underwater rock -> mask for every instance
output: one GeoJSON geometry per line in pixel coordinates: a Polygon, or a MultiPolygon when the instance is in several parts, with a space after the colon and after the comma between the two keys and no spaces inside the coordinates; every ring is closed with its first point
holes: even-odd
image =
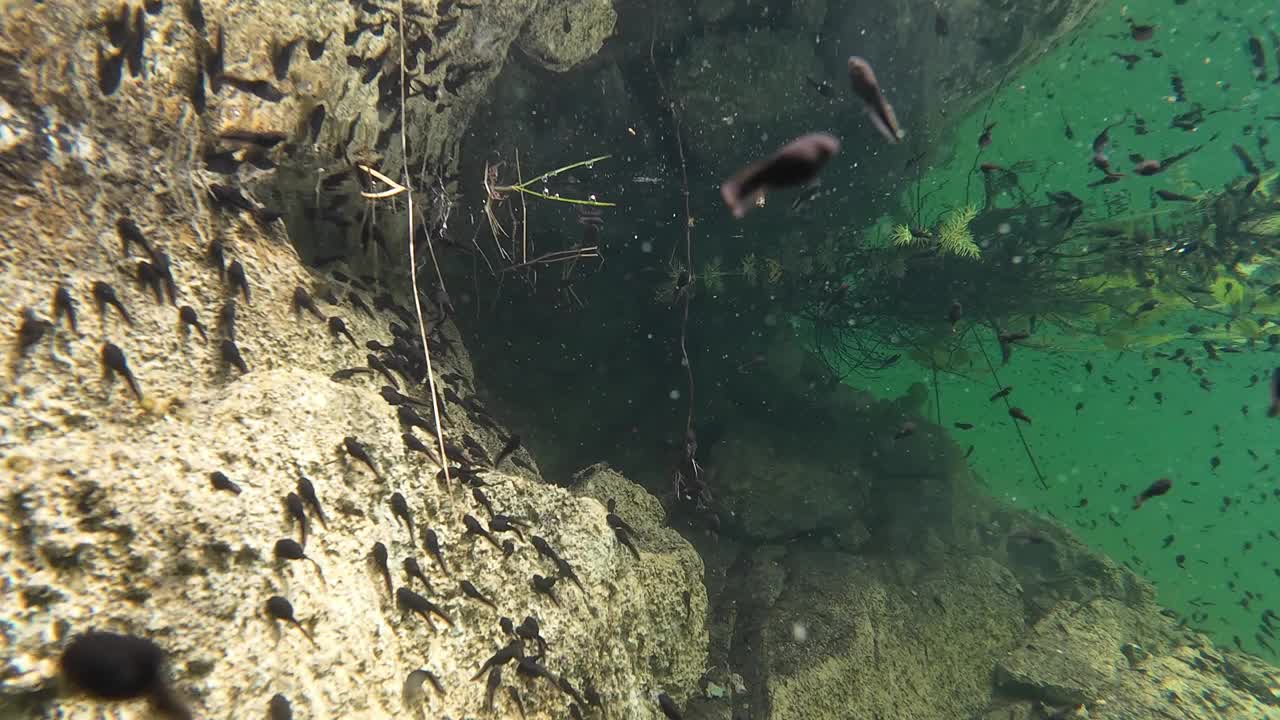
{"type": "MultiPolygon", "coordinates": [[[[311,271],[298,259],[322,243],[306,224],[262,207],[264,195],[315,198],[315,169],[290,168],[298,187],[259,184],[303,154],[317,163],[384,156],[380,169],[398,177],[399,145],[378,121],[400,75],[393,18],[371,3],[202,0],[198,23],[188,2],[166,2],[144,17],[146,40],[138,70],[99,82],[97,57],[119,57],[103,24],[122,2],[8,3],[0,13],[0,235],[8,239],[0,272],[0,298],[7,307],[45,309],[60,286],[82,311],[78,330],[57,324],[17,362],[0,366],[2,436],[0,574],[19,600],[4,603],[5,656],[0,674],[0,715],[19,705],[21,716],[97,717],[97,703],[59,693],[57,660],[64,640],[91,628],[146,637],[166,648],[175,686],[199,717],[221,717],[283,695],[299,717],[390,717],[403,713],[404,677],[426,668],[447,692],[423,692],[419,709],[429,717],[476,717],[483,706],[485,686],[470,677],[505,642],[497,616],[535,617],[548,646],[545,667],[580,688],[590,681],[612,716],[650,718],[659,713],[647,693],[657,687],[678,698],[695,691],[707,651],[700,563],[687,543],[622,502],[629,484],[618,475],[612,483],[642,554],[639,564],[614,538],[601,505],[544,482],[523,448],[497,472],[481,471],[488,502],[551,544],[580,579],[557,584],[558,607],[533,591],[529,578],[559,569],[510,532],[511,554],[464,536],[463,514],[488,517],[454,478],[450,489],[436,482],[437,465],[406,449],[396,415],[377,390],[389,380],[375,373],[332,374],[367,365],[367,352],[295,308],[298,286],[358,341],[388,346],[393,313],[379,310],[372,290],[361,297],[365,312],[337,301],[358,283],[311,271]],[[125,216],[172,273],[176,302],[206,321],[209,339],[181,331],[174,312],[137,287],[115,230],[125,216]],[[435,627],[398,609],[369,553],[382,542],[393,570],[412,556],[437,589],[426,594],[456,625],[435,627]],[[313,562],[274,563],[272,544],[298,531],[283,502],[302,474],[324,508],[327,522],[309,522],[304,555],[313,562]],[[449,578],[395,519],[388,498],[401,493],[421,534],[436,533],[449,578]],[[118,347],[145,392],[136,400],[123,381],[103,378],[101,348],[118,347]],[[235,261],[253,283],[251,302],[232,303],[219,270],[235,261]],[[111,284],[132,320],[92,312],[93,286],[111,284]],[[285,632],[262,611],[265,597],[284,597],[303,632],[285,632]],[[223,368],[218,347],[233,335],[246,371],[223,368]],[[344,451],[344,437],[356,438],[377,466],[377,476],[344,451]],[[496,604],[497,612],[457,590],[464,579],[496,604]],[[234,479],[235,495],[210,486],[212,473],[234,479]],[[205,168],[212,151],[219,171],[205,168]]],[[[405,0],[406,20],[418,41],[410,79],[438,83],[453,110],[432,113],[421,95],[410,101],[409,134],[431,161],[454,157],[466,122],[535,4],[503,0],[471,7],[405,0]]],[[[471,422],[474,383],[468,352],[452,322],[442,323],[434,373],[451,377],[450,441],[495,456],[510,434],[495,421],[471,422]]],[[[559,690],[541,687],[522,693],[529,720],[564,717],[567,703],[559,690]]],[[[393,260],[402,228],[388,202],[377,209],[393,260]]],[[[17,338],[22,316],[17,310],[2,322],[7,337],[17,338]]],[[[378,280],[403,293],[403,279],[383,272],[378,280]]],[[[426,388],[400,380],[400,391],[421,398],[426,388]]],[[[494,701],[501,713],[516,712],[505,692],[494,701]]],[[[392,586],[424,588],[394,571],[392,586]]]]}
{"type": "Polygon", "coordinates": [[[614,30],[617,17],[611,0],[552,0],[542,3],[522,30],[517,42],[518,47],[543,67],[556,72],[566,71],[596,54],[614,30]]]}
{"type": "Polygon", "coordinates": [[[1252,655],[1215,649],[1205,637],[1179,629],[1153,605],[1131,607],[1112,599],[1097,599],[1086,604],[1064,603],[1033,627],[1020,647],[1001,660],[995,673],[1002,692],[1013,698],[1029,699],[1052,705],[1086,704],[1089,717],[1107,719],[1150,717],[1260,718],[1273,716],[1277,700],[1274,668],[1252,655]],[[1142,646],[1139,663],[1132,664],[1125,650],[1132,645],[1142,646]]]}
{"type": "Polygon", "coordinates": [[[1016,644],[1023,629],[1021,594],[1010,571],[985,558],[955,559],[932,563],[800,550],[791,552],[783,562],[789,581],[771,610],[759,640],[759,657],[766,683],[760,700],[775,720],[832,717],[908,717],[918,720],[949,720],[968,716],[989,703],[991,667],[998,657],[1016,644]]]}
{"type": "Polygon", "coordinates": [[[1065,602],[1054,609],[1028,632],[1022,645],[1002,659],[997,667],[997,682],[1003,691],[1013,696],[1026,697],[1054,705],[1093,703],[1103,697],[1105,688],[1115,681],[1118,675],[1130,669],[1130,664],[1122,651],[1127,643],[1136,643],[1151,652],[1158,652],[1157,647],[1168,643],[1161,636],[1161,629],[1168,621],[1156,613],[1132,608],[1117,600],[1102,598],[1084,604],[1065,602]]]}
{"type": "Polygon", "coordinates": [[[863,524],[864,508],[868,505],[869,479],[861,468],[858,455],[843,438],[831,434],[817,435],[751,422],[738,422],[714,447],[707,466],[715,468],[714,494],[725,511],[725,522],[733,525],[737,533],[759,541],[779,541],[819,531],[840,547],[848,549],[857,548],[869,536],[863,524]]]}
{"type": "Polygon", "coordinates": [[[634,652],[644,654],[646,666],[658,673],[664,681],[654,685],[680,701],[693,692],[706,666],[708,635],[707,623],[708,599],[702,580],[704,571],[702,559],[679,533],[665,525],[665,514],[658,499],[601,462],[575,474],[569,489],[580,497],[593,498],[603,504],[614,503],[614,512],[634,529],[633,537],[640,554],[638,562],[617,542],[607,527],[602,528],[602,539],[613,546],[613,558],[628,569],[633,588],[624,592],[642,592],[648,626],[636,623],[626,631],[612,635],[634,652]]]}

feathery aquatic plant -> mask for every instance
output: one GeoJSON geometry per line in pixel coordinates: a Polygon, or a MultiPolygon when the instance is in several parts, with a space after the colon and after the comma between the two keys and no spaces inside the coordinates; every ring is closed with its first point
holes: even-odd
{"type": "Polygon", "coordinates": [[[905,224],[894,225],[891,238],[894,246],[907,247],[915,244],[920,241],[911,231],[910,227],[905,224]]]}
{"type": "Polygon", "coordinates": [[[976,206],[970,205],[952,212],[939,228],[939,246],[945,252],[959,256],[977,259],[980,255],[980,250],[976,244],[969,229],[969,224],[977,215],[976,206]]]}

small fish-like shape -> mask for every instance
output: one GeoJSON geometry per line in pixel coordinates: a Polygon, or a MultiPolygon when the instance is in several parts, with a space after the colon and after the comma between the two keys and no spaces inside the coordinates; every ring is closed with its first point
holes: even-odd
{"type": "Polygon", "coordinates": [[[322,508],[313,484],[306,476],[299,475],[296,485],[298,494],[302,499],[313,511],[319,519],[323,526],[327,527],[327,520],[322,508]]]}
{"type": "Polygon", "coordinates": [[[454,625],[453,621],[441,608],[424,597],[404,587],[396,589],[396,601],[401,610],[417,613],[421,617],[433,628],[430,617],[433,615],[443,620],[450,626],[454,625]]]}
{"type": "Polygon", "coordinates": [[[476,600],[497,610],[496,604],[486,596],[473,584],[467,580],[462,580],[460,586],[464,596],[476,600]]]}
{"type": "Polygon", "coordinates": [[[480,670],[470,679],[477,680],[487,672],[493,669],[507,664],[524,656],[522,643],[518,640],[512,640],[497,651],[481,665],[480,670]]]}
{"type": "Polygon", "coordinates": [[[1199,198],[1192,196],[1162,189],[1158,189],[1154,191],[1156,196],[1165,201],[1174,202],[1198,202],[1199,198]]]}
{"type": "Polygon", "coordinates": [[[228,299],[219,310],[218,321],[218,328],[224,339],[234,342],[236,339],[236,328],[237,308],[234,299],[228,299]]]}
{"type": "Polygon", "coordinates": [[[1162,478],[1155,481],[1149,486],[1135,497],[1133,503],[1133,509],[1137,509],[1141,507],[1143,503],[1152,498],[1166,494],[1172,489],[1172,481],[1168,478],[1162,478]]]}
{"type": "Polygon", "coordinates": [[[296,618],[291,604],[286,598],[277,595],[269,597],[265,604],[266,613],[274,619],[287,622],[298,628],[311,643],[315,645],[315,640],[296,618]]]}
{"type": "Polygon", "coordinates": [[[163,288],[159,277],[155,270],[154,266],[148,261],[140,261],[136,266],[135,276],[139,289],[150,289],[155,297],[158,304],[163,302],[163,288]]]}
{"type": "Polygon", "coordinates": [[[961,319],[963,314],[963,305],[957,300],[952,302],[946,318],[950,326],[952,334],[955,332],[955,327],[961,319]]]}
{"type": "Polygon", "coordinates": [[[1132,39],[1138,42],[1145,42],[1151,40],[1154,36],[1157,25],[1141,25],[1136,23],[1130,18],[1126,18],[1130,28],[1130,35],[1132,39]]]}
{"type": "Polygon", "coordinates": [[[300,525],[300,542],[305,547],[307,539],[308,527],[304,504],[300,496],[296,493],[290,492],[285,496],[285,505],[286,513],[295,521],[300,525]]]}
{"type": "Polygon", "coordinates": [[[220,357],[225,365],[232,366],[239,370],[240,373],[248,373],[249,371],[238,346],[234,340],[224,338],[220,344],[220,357]]]}
{"type": "Polygon", "coordinates": [[[325,321],[326,319],[307,290],[301,286],[296,286],[293,292],[292,301],[295,311],[300,312],[305,310],[321,321],[325,321]]]}
{"type": "Polygon", "coordinates": [[[521,528],[528,526],[523,523],[506,515],[500,514],[493,514],[490,519],[489,524],[489,528],[491,532],[511,532],[515,534],[523,541],[524,538],[521,528]]]}
{"type": "Polygon", "coordinates": [[[410,407],[402,404],[397,406],[397,417],[400,423],[407,428],[411,428],[416,427],[421,428],[431,434],[435,434],[435,425],[419,415],[410,407]]]}
{"type": "Polygon", "coordinates": [[[491,668],[486,682],[485,699],[484,707],[487,712],[492,713],[494,709],[493,701],[495,692],[501,684],[502,676],[502,668],[499,666],[491,668]]]}
{"type": "Polygon", "coordinates": [[[1270,419],[1280,416],[1280,368],[1276,368],[1273,372],[1270,384],[1270,400],[1267,415],[1270,419]]]}
{"type": "Polygon", "coordinates": [[[1028,424],[1032,424],[1031,418],[1025,414],[1025,413],[1021,408],[1013,407],[1009,409],[1008,413],[1011,418],[1024,422],[1028,424]]]}
{"type": "Polygon", "coordinates": [[[117,346],[109,342],[103,345],[100,356],[105,375],[109,377],[118,376],[124,379],[136,399],[141,402],[143,398],[141,391],[134,375],[129,367],[123,351],[117,346]]]}
{"type": "Polygon", "coordinates": [[[409,534],[409,540],[411,547],[414,542],[414,533],[412,516],[406,498],[400,492],[394,492],[390,499],[390,505],[392,513],[399,521],[403,521],[407,527],[409,534]]]}
{"type": "Polygon", "coordinates": [[[438,465],[442,465],[441,464],[434,451],[411,432],[404,432],[401,436],[406,448],[411,451],[420,453],[425,455],[433,462],[438,465]]]}
{"type": "Polygon", "coordinates": [[[438,535],[433,529],[428,528],[423,531],[423,539],[424,547],[428,550],[437,566],[447,575],[449,575],[448,568],[443,559],[442,550],[438,535]]]}
{"type": "Polygon", "coordinates": [[[282,694],[276,693],[269,702],[268,707],[270,720],[292,720],[293,716],[291,705],[286,697],[282,694]]]}
{"type": "Polygon", "coordinates": [[[131,245],[139,245],[149,256],[153,254],[151,246],[145,238],[140,229],[132,219],[123,216],[117,219],[116,226],[117,233],[121,241],[123,255],[129,256],[131,245]]]}
{"type": "Polygon", "coordinates": [[[465,535],[471,535],[483,537],[487,540],[496,548],[501,550],[501,545],[491,533],[472,515],[466,514],[463,518],[464,526],[466,529],[465,535]]]}
{"type": "Polygon", "coordinates": [[[203,341],[207,342],[208,340],[205,328],[200,322],[196,314],[195,310],[188,305],[184,305],[179,308],[179,318],[181,327],[193,327],[200,335],[203,341]]]}
{"type": "Polygon", "coordinates": [[[206,257],[210,265],[214,267],[218,271],[219,279],[225,281],[226,277],[225,256],[225,246],[220,238],[215,238],[209,243],[206,253],[206,257]]]}
{"type": "Polygon", "coordinates": [[[425,402],[400,393],[393,386],[385,385],[381,387],[379,392],[381,396],[389,405],[396,406],[410,404],[417,405],[421,407],[429,407],[429,404],[425,402]]]}
{"type": "Polygon", "coordinates": [[[1261,81],[1266,80],[1266,67],[1265,52],[1259,38],[1251,35],[1247,42],[1247,47],[1250,59],[1254,67],[1254,75],[1256,80],[1261,81]]]}
{"type": "Polygon", "coordinates": [[[103,281],[95,281],[92,287],[92,293],[99,315],[103,315],[108,304],[116,310],[130,327],[134,324],[131,317],[118,297],[113,286],[103,281]]]}
{"type": "Polygon", "coordinates": [[[980,148],[986,148],[992,143],[992,130],[996,127],[997,123],[993,122],[985,125],[983,130],[978,139],[977,143],[980,148]]]}
{"type": "Polygon", "coordinates": [[[853,92],[862,102],[873,125],[890,144],[897,144],[904,136],[892,107],[884,97],[871,65],[863,58],[856,56],[850,56],[847,62],[848,72],[853,92]]]}
{"type": "Polygon", "coordinates": [[[137,636],[91,630],[74,636],[63,650],[58,662],[59,673],[72,686],[89,697],[112,702],[148,697],[157,710],[167,712],[172,718],[191,718],[191,712],[168,686],[164,676],[168,662],[165,651],[151,640],[137,636]]]}
{"type": "Polygon", "coordinates": [[[66,286],[60,284],[55,291],[52,306],[52,311],[55,324],[65,318],[72,332],[78,333],[76,309],[75,302],[66,286]]]}
{"type": "Polygon", "coordinates": [[[250,303],[250,289],[245,269],[242,263],[238,260],[234,260],[227,268],[227,275],[228,288],[233,295],[238,292],[241,293],[246,303],[250,303]]]}
{"type": "Polygon", "coordinates": [[[1003,388],[989,398],[989,401],[994,401],[994,400],[1006,397],[1010,394],[1013,388],[1012,386],[1008,386],[1003,388]]]}
{"type": "Polygon", "coordinates": [[[319,564],[312,558],[306,555],[304,549],[298,542],[288,538],[281,538],[275,543],[274,550],[274,554],[277,560],[306,560],[312,563],[323,581],[323,573],[319,564]]]}
{"type": "Polygon", "coordinates": [[[545,577],[538,574],[534,574],[531,579],[531,587],[534,592],[545,595],[550,598],[552,602],[557,608],[561,606],[554,592],[554,586],[559,578],[557,577],[545,577]]]}
{"type": "Polygon", "coordinates": [[[383,480],[383,477],[371,457],[366,447],[362,444],[353,436],[346,436],[343,440],[343,444],[344,448],[348,454],[368,467],[375,475],[378,480],[383,480]]]}
{"type": "Polygon", "coordinates": [[[429,592],[433,592],[433,586],[414,556],[408,556],[401,562],[406,575],[411,579],[417,579],[424,585],[429,592]]]}
{"type": "Polygon", "coordinates": [[[336,337],[339,335],[345,336],[354,347],[359,348],[358,344],[346,326],[342,318],[337,316],[332,316],[327,319],[327,326],[330,333],[336,337]]]}
{"type": "Polygon", "coordinates": [[[1159,161],[1147,159],[1140,162],[1135,165],[1132,171],[1136,174],[1142,176],[1152,176],[1162,172],[1165,168],[1159,161]]]}
{"type": "Polygon", "coordinates": [[[756,199],[769,189],[809,184],[817,178],[819,172],[829,159],[839,151],[840,143],[835,137],[821,132],[802,136],[785,145],[769,157],[752,163],[741,169],[721,185],[721,197],[735,218],[742,218],[756,203],[756,199]]]}
{"type": "Polygon", "coordinates": [[[212,471],[209,476],[212,488],[215,490],[226,491],[238,495],[242,492],[240,487],[232,481],[221,471],[212,471]]]}
{"type": "Polygon", "coordinates": [[[383,577],[387,590],[389,596],[393,594],[392,587],[392,579],[390,574],[388,561],[389,557],[386,546],[380,542],[375,542],[372,548],[371,554],[371,558],[383,577]]]}
{"type": "Polygon", "coordinates": [[[973,424],[964,422],[956,422],[952,424],[958,429],[963,430],[968,430],[973,428],[974,426],[973,424]]]}

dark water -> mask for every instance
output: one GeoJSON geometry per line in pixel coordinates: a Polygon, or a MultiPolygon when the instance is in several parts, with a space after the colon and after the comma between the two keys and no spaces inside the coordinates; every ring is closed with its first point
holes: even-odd
{"type": "MultiPolygon", "coordinates": [[[[1059,520],[1091,545],[1157,584],[1160,602],[1222,642],[1271,656],[1251,639],[1280,585],[1273,520],[1280,463],[1275,421],[1267,418],[1277,314],[1274,253],[1280,230],[1273,138],[1280,113],[1275,12],[1266,3],[1106,3],[1031,64],[982,84],[983,98],[960,118],[915,97],[907,51],[872,59],[908,133],[902,145],[889,147],[871,130],[832,56],[850,51],[798,38],[797,55],[817,48],[811,74],[831,81],[836,99],[825,99],[797,74],[798,99],[779,98],[776,125],[762,128],[737,118],[728,89],[714,137],[706,120],[680,119],[690,204],[694,287],[685,334],[697,387],[692,412],[708,458],[712,441],[748,418],[784,426],[803,422],[814,406],[796,373],[778,372],[785,344],[819,352],[811,383],[840,382],[876,397],[895,398],[922,382],[929,398],[920,415],[941,421],[991,493],[1059,520]],[[795,210],[796,190],[771,193],[766,206],[735,222],[718,200],[717,185],[733,168],[773,149],[798,129],[841,134],[846,146],[825,171],[817,197],[795,210]],[[892,250],[894,226],[935,227],[970,204],[978,212],[971,227],[981,257],[963,259],[925,242],[904,253],[892,250]],[[1089,187],[1106,176],[1091,161],[1093,141],[1109,125],[1105,154],[1122,179],[1089,187]],[[1172,491],[1134,511],[1133,497],[1162,476],[1173,480],[1172,491]],[[1082,202],[1078,220],[1046,196],[1064,190],[1082,202]],[[1003,362],[996,332],[1028,332],[1003,362]],[[1133,171],[1140,161],[1172,158],[1192,150],[1148,177],[1133,171]],[[964,309],[953,331],[946,317],[954,300],[964,309]],[[1262,46],[1263,67],[1254,66],[1250,37],[1262,46]],[[1007,404],[990,398],[1001,386],[1013,386],[1007,404]],[[1191,202],[1162,200],[1157,190],[1193,197],[1191,202]],[[1033,419],[1016,427],[1009,406],[1033,419]],[[984,127],[993,122],[990,145],[979,146],[984,127]]],[[[671,299],[685,257],[685,218],[675,126],[656,106],[698,54],[685,39],[657,45],[655,62],[625,65],[623,77],[590,67],[557,79],[505,77],[497,97],[523,83],[548,99],[529,123],[514,123],[496,102],[471,143],[528,147],[524,174],[598,155],[613,154],[561,191],[617,203],[582,242],[599,243],[607,259],[582,261],[573,272],[573,296],[562,290],[556,265],[540,272],[535,291],[508,278],[495,301],[492,286],[480,292],[469,327],[476,337],[476,362],[497,383],[493,392],[524,424],[554,475],[603,458],[667,493],[689,410],[679,347],[682,307],[671,299]],[[594,98],[614,96],[623,83],[629,102],[601,107],[594,98]]],[[[530,233],[556,248],[577,243],[584,232],[572,207],[543,202],[531,210],[530,233]]],[[[932,20],[919,19],[921,38],[944,46],[977,42],[983,26],[949,17],[946,36],[938,36],[932,20]]],[[[776,55],[732,68],[744,87],[771,87],[776,55]]],[[[702,112],[708,107],[686,99],[678,112],[702,112]]],[[[814,432],[841,436],[839,419],[814,432]]]]}

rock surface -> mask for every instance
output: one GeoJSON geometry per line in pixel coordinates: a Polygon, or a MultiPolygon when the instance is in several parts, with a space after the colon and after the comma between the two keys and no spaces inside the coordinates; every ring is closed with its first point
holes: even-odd
{"type": "Polygon", "coordinates": [[[789,582],[772,610],[763,641],[763,660],[771,669],[764,692],[771,719],[834,717],[908,717],[924,720],[965,717],[986,705],[990,696],[991,658],[1015,644],[1022,628],[1022,609],[1016,581],[1008,570],[985,558],[962,559],[938,568],[912,567],[906,563],[829,553],[791,553],[784,562],[789,582]]]}
{"type": "MultiPolygon", "coordinates": [[[[76,304],[76,329],[60,321],[26,349],[13,344],[0,374],[4,403],[0,410],[0,578],[0,717],[98,717],[100,706],[68,692],[56,679],[59,650],[72,635],[93,628],[147,635],[169,651],[174,684],[200,717],[258,717],[276,692],[290,698],[296,717],[476,717],[485,711],[485,679],[471,680],[483,661],[506,643],[497,618],[537,616],[549,647],[545,666],[581,690],[591,682],[612,715],[655,718],[658,690],[683,700],[702,673],[707,645],[700,560],[686,542],[638,518],[640,561],[612,538],[601,502],[544,483],[525,450],[481,478],[494,510],[524,520],[572,565],[583,587],[561,578],[552,600],[529,586],[533,573],[554,577],[557,568],[517,536],[510,558],[482,538],[465,536],[461,516],[488,517],[467,488],[439,483],[436,464],[404,448],[395,410],[377,394],[384,377],[368,372],[335,382],[332,372],[366,366],[366,342],[393,343],[380,294],[404,286],[404,278],[312,273],[298,256],[324,254],[326,233],[343,232],[341,203],[359,198],[351,161],[359,157],[398,177],[398,19],[370,4],[202,1],[198,18],[191,3],[9,2],[0,13],[0,298],[9,309],[0,331],[14,339],[28,307],[38,323],[53,319],[54,288],[65,287],[76,304]],[[305,560],[285,563],[272,557],[277,539],[302,536],[282,504],[301,474],[312,480],[328,518],[310,515],[305,560]],[[393,589],[407,587],[438,603],[453,623],[429,622],[398,607],[370,556],[377,541],[388,547],[393,589]],[[415,668],[435,672],[447,692],[405,702],[404,680],[415,668]],[[136,398],[123,377],[103,372],[106,345],[118,345],[140,390],[136,398]],[[267,617],[263,604],[272,594],[287,597],[305,633],[267,617]],[[163,263],[173,273],[173,297],[136,279],[163,263]],[[450,574],[438,570],[423,546],[426,527],[438,532],[450,574]],[[95,283],[110,285],[128,316],[94,301],[95,283]],[[342,449],[347,436],[368,448],[377,474],[342,449]],[[411,532],[390,510],[396,491],[405,497],[415,525],[411,532]],[[323,187],[307,162],[336,169],[342,184],[323,187]],[[406,577],[400,563],[414,555],[432,587],[406,577]],[[222,342],[233,337],[247,371],[226,362],[222,342]],[[494,600],[496,609],[461,594],[463,578],[494,600]],[[314,298],[320,318],[294,306],[298,289],[314,298]],[[215,470],[240,487],[238,495],[211,486],[215,470]],[[247,290],[229,284],[231,262],[243,268],[247,290]],[[288,163],[279,182],[244,191],[288,163]],[[180,324],[179,306],[189,307],[201,327],[180,324]],[[338,316],[350,338],[325,323],[338,316]],[[235,300],[233,324],[222,313],[235,300]]],[[[438,85],[436,105],[417,95],[407,105],[416,165],[429,157],[432,179],[444,178],[469,114],[519,33],[536,38],[535,3],[427,4],[405,0],[414,88],[438,85]]],[[[509,433],[476,411],[471,363],[452,323],[431,323],[435,376],[451,378],[446,433],[454,444],[469,436],[492,460],[509,433]]],[[[553,9],[576,16],[572,48],[543,54],[563,69],[611,32],[608,4],[560,2],[553,9]]],[[[517,690],[528,718],[558,718],[567,715],[568,696],[507,666],[502,685],[517,690]]],[[[402,199],[380,201],[375,234],[397,239],[403,231],[390,206],[402,199]]],[[[654,504],[618,476],[610,493],[654,504]]],[[[520,714],[505,689],[495,697],[496,713],[520,714]]],[[[400,377],[400,391],[420,398],[427,390],[400,377]]],[[[121,706],[122,716],[145,717],[143,703],[121,706]]],[[[440,307],[424,299],[424,312],[439,317],[440,307]]]]}

